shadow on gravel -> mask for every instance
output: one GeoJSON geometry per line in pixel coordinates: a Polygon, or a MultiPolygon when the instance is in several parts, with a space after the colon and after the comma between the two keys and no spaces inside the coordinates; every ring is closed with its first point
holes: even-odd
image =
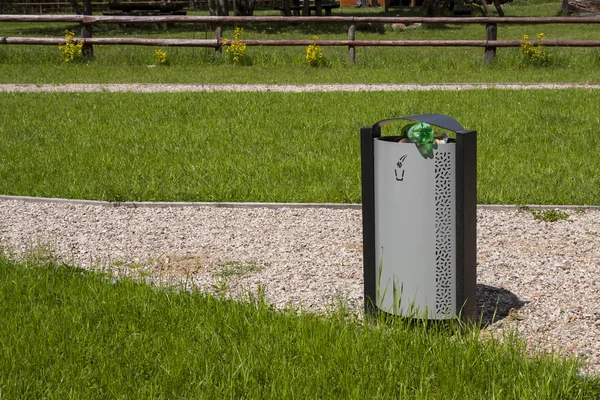
{"type": "Polygon", "coordinates": [[[506,318],[506,317],[516,315],[516,311],[528,303],[520,299],[513,293],[505,289],[481,284],[477,284],[477,308],[478,316],[482,316],[482,327],[486,327],[494,322],[497,322],[506,318]]]}

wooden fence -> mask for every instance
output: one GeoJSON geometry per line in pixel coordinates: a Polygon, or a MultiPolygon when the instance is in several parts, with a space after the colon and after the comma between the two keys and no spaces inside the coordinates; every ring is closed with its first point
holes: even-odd
{"type": "MultiPolygon", "coordinates": [[[[316,44],[323,46],[348,46],[348,56],[351,63],[355,63],[356,47],[379,46],[478,47],[484,48],[484,62],[490,62],[495,58],[497,48],[506,47],[518,47],[523,43],[519,40],[497,40],[497,25],[502,24],[600,24],[600,17],[439,17],[435,18],[423,17],[290,17],[268,16],[255,17],[197,16],[98,16],[64,15],[57,16],[45,15],[0,15],[0,22],[27,22],[31,23],[56,22],[79,23],[82,27],[82,40],[90,55],[93,44],[104,45],[178,46],[187,47],[208,47],[220,52],[224,44],[221,37],[223,24],[242,24],[261,23],[284,24],[310,23],[343,24],[348,26],[348,40],[317,40],[316,44]],[[393,23],[412,24],[416,23],[431,24],[481,24],[486,26],[486,40],[356,40],[356,27],[377,24],[395,24],[393,23]],[[153,39],[131,38],[92,38],[92,26],[96,24],[166,24],[168,23],[183,23],[206,24],[214,33],[214,39],[153,39]]],[[[66,42],[63,38],[0,37],[0,45],[18,44],[23,45],[57,45],[66,42]]],[[[311,40],[242,40],[248,46],[308,46],[314,42],[311,40]]],[[[545,46],[587,47],[600,47],[600,40],[544,40],[545,46]]]]}

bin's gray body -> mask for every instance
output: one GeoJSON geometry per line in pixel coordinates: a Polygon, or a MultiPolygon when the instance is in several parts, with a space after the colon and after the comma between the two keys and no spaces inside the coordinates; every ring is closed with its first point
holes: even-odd
{"type": "Polygon", "coordinates": [[[455,143],[439,144],[432,158],[424,158],[413,143],[397,143],[376,138],[374,142],[375,210],[375,243],[378,286],[376,304],[379,309],[396,314],[425,316],[434,319],[456,317],[456,270],[455,261],[456,223],[455,168],[455,143]]]}
{"type": "Polygon", "coordinates": [[[363,222],[364,294],[366,314],[372,314],[378,310],[397,315],[441,319],[451,318],[460,315],[463,319],[475,320],[476,314],[476,131],[466,130],[452,118],[435,114],[423,114],[381,121],[372,126],[361,129],[361,154],[363,222]],[[381,127],[398,120],[419,121],[456,132],[456,140],[437,145],[432,154],[421,154],[414,143],[398,143],[398,137],[381,137],[381,127]]]}

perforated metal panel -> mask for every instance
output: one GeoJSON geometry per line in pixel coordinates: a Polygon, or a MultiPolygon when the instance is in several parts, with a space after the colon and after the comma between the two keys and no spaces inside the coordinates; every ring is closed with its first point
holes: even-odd
{"type": "Polygon", "coordinates": [[[434,157],[435,190],[434,194],[435,200],[435,280],[436,290],[435,311],[436,317],[442,318],[449,314],[454,316],[455,304],[455,271],[454,264],[455,256],[454,252],[456,239],[455,228],[455,197],[453,191],[455,186],[454,167],[454,151],[441,150],[435,152],[434,157]]]}

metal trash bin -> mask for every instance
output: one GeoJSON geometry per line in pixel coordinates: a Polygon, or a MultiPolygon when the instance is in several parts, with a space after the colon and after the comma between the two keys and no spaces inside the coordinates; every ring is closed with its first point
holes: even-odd
{"type": "Polygon", "coordinates": [[[378,310],[397,315],[433,319],[447,319],[460,316],[464,319],[475,319],[476,308],[476,131],[466,130],[455,120],[447,116],[434,114],[423,114],[385,120],[361,129],[362,203],[363,217],[364,295],[366,314],[373,314],[378,310]],[[456,138],[436,145],[430,157],[425,157],[415,143],[398,143],[399,137],[381,136],[381,127],[400,120],[414,121],[457,133],[456,138]]]}

